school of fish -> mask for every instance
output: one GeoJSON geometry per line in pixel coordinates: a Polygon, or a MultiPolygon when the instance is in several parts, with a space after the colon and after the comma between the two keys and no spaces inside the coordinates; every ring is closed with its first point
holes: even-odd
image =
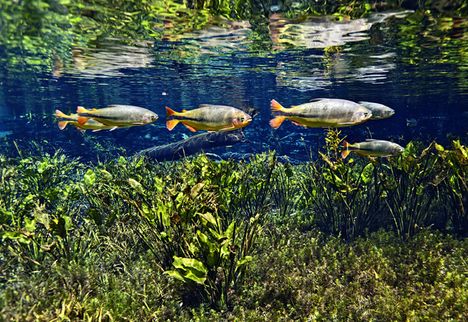
{"type": "MultiPolygon", "coordinates": [[[[378,103],[362,101],[358,103],[344,99],[316,98],[309,102],[287,108],[283,106],[275,100],[271,100],[271,108],[274,118],[270,120],[270,126],[275,129],[279,128],[284,121],[288,120],[295,125],[307,128],[333,128],[354,126],[370,120],[378,120],[388,118],[395,114],[394,110],[387,106],[378,103]]],[[[78,105],[76,112],[68,115],[57,109],[55,115],[58,120],[58,126],[62,131],[69,124],[74,126],[81,131],[91,130],[94,132],[104,130],[112,131],[119,128],[125,128],[150,124],[158,120],[158,115],[150,110],[138,106],[114,104],[103,108],[87,109],[78,105]]],[[[231,106],[207,104],[203,104],[194,109],[178,112],[166,106],[166,128],[171,132],[179,122],[192,132],[201,130],[208,131],[230,131],[245,127],[252,122],[252,116],[240,109],[231,106]]],[[[342,158],[346,158],[351,152],[368,157],[387,157],[399,155],[404,149],[399,145],[390,141],[369,139],[364,142],[350,144],[344,140],[343,145],[342,158]]]]}

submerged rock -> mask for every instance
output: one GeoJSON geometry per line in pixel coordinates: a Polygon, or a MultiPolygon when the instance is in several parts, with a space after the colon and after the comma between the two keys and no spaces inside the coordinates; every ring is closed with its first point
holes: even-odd
{"type": "Polygon", "coordinates": [[[145,156],[156,161],[166,161],[177,160],[196,153],[203,152],[209,149],[221,146],[226,146],[245,141],[245,136],[242,130],[236,130],[234,131],[230,131],[212,132],[196,135],[180,141],[160,146],[157,146],[143,150],[137,153],[136,156],[145,156]]]}

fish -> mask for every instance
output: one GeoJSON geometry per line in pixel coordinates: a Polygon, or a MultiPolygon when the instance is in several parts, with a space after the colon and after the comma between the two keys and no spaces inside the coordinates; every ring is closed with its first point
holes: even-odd
{"type": "Polygon", "coordinates": [[[350,152],[354,152],[362,156],[383,157],[396,156],[403,152],[404,148],[396,143],[384,140],[367,139],[366,141],[357,143],[351,144],[346,141],[343,142],[344,149],[341,154],[343,159],[344,159],[348,156],[350,152]]]}
{"type": "Polygon", "coordinates": [[[57,109],[55,112],[55,116],[61,120],[57,123],[60,130],[64,130],[68,124],[73,125],[81,131],[91,130],[95,132],[103,130],[108,130],[112,131],[119,127],[111,125],[106,125],[97,121],[93,119],[89,119],[86,123],[82,125],[78,123],[78,118],[79,118],[78,114],[70,114],[68,115],[57,109]]]}
{"type": "Polygon", "coordinates": [[[289,119],[294,124],[299,126],[317,128],[343,127],[356,125],[364,122],[371,118],[372,114],[368,109],[354,102],[341,99],[335,99],[319,98],[307,103],[286,108],[273,99],[271,102],[271,108],[272,112],[277,112],[281,113],[270,121],[270,126],[276,129],[282,124],[284,120],[289,119]]]}
{"type": "Polygon", "coordinates": [[[378,103],[364,101],[360,101],[357,103],[366,108],[372,112],[372,115],[371,120],[385,119],[390,117],[395,114],[395,111],[391,108],[385,105],[378,103]]]}
{"type": "Polygon", "coordinates": [[[143,125],[155,122],[158,118],[157,114],[145,108],[129,105],[111,105],[107,107],[98,109],[87,109],[81,106],[76,107],[78,116],[77,122],[81,125],[85,125],[91,118],[105,125],[121,127],[131,125],[143,125]]]}
{"type": "Polygon", "coordinates": [[[182,110],[182,112],[177,112],[166,106],[166,111],[167,117],[174,117],[171,119],[167,119],[166,126],[170,132],[179,123],[181,123],[188,128],[191,132],[195,132],[199,130],[214,131],[224,131],[233,130],[247,126],[252,121],[252,117],[248,114],[241,110],[231,106],[219,105],[203,104],[192,110],[182,110]]]}

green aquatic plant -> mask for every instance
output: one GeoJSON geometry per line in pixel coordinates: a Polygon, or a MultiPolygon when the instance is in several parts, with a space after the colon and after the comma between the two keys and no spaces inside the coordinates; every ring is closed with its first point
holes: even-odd
{"type": "Polygon", "coordinates": [[[251,253],[269,205],[269,188],[275,160],[274,156],[260,156],[241,166],[231,161],[216,163],[203,156],[199,157],[172,164],[166,169],[167,164],[152,165],[143,158],[128,160],[121,158],[116,162],[94,169],[88,169],[79,185],[88,203],[86,213],[102,230],[111,228],[119,222],[124,221],[131,225],[130,232],[140,238],[135,242],[152,253],[156,269],[178,279],[183,282],[184,290],[181,295],[187,305],[207,300],[214,306],[225,307],[229,302],[230,294],[241,285],[243,275],[248,263],[252,260],[251,253]]]}
{"type": "Polygon", "coordinates": [[[338,130],[329,130],[326,139],[326,153],[320,152],[320,160],[309,164],[306,170],[302,185],[304,193],[315,217],[315,222],[321,230],[340,236],[345,239],[352,239],[363,234],[368,231],[372,231],[378,228],[377,221],[383,222],[380,212],[381,206],[380,198],[382,192],[378,178],[378,166],[373,162],[364,163],[356,162],[352,159],[345,163],[340,156],[340,146],[342,139],[338,130]]]}
{"type": "Polygon", "coordinates": [[[176,162],[154,163],[143,158],[127,159],[123,157],[106,163],[86,164],[61,154],[32,156],[24,154],[18,158],[0,157],[0,284],[0,315],[4,320],[109,319],[120,317],[131,319],[230,319],[236,317],[255,320],[266,317],[270,319],[346,318],[405,319],[413,314],[430,319],[439,316],[460,320],[465,310],[466,280],[463,276],[466,241],[446,233],[466,234],[466,186],[467,148],[455,140],[450,148],[434,143],[424,148],[421,144],[411,143],[400,157],[375,160],[360,158],[342,160],[340,154],[342,137],[338,131],[328,132],[325,149],[320,151],[319,159],[305,164],[293,165],[279,160],[274,153],[257,155],[246,161],[214,161],[203,155],[176,162]]]}
{"type": "Polygon", "coordinates": [[[386,197],[384,201],[393,220],[395,230],[402,239],[407,239],[415,234],[417,230],[422,228],[427,225],[430,218],[433,213],[432,208],[434,201],[438,193],[438,187],[432,183],[434,173],[432,169],[437,166],[438,160],[429,156],[423,152],[418,157],[418,153],[413,143],[409,143],[406,147],[401,157],[395,162],[391,163],[388,167],[382,182],[386,195],[386,197]]]}
{"type": "Polygon", "coordinates": [[[275,155],[262,155],[250,160],[238,173],[225,172],[229,164],[232,168],[233,164],[222,162],[218,164],[202,157],[201,172],[203,176],[209,174],[207,185],[215,185],[216,189],[221,191],[222,200],[226,202],[223,206],[206,213],[198,212],[198,222],[195,226],[196,233],[188,247],[186,257],[174,257],[173,268],[166,273],[176,278],[188,285],[203,298],[208,299],[211,305],[223,308],[230,304],[232,293],[238,290],[241,286],[247,265],[252,261],[252,251],[260,232],[262,223],[267,212],[270,182],[276,160],[275,155]],[[229,184],[223,187],[220,183],[229,184]]]}
{"type": "Polygon", "coordinates": [[[444,217],[440,216],[439,220],[442,224],[442,229],[452,230],[461,235],[466,234],[468,226],[468,217],[467,213],[468,201],[467,170],[468,172],[468,149],[457,140],[452,142],[452,149],[446,149],[442,146],[434,142],[424,151],[433,155],[431,157],[439,160],[437,169],[431,168],[435,173],[432,184],[440,186],[440,193],[439,198],[443,196],[440,201],[436,201],[437,205],[444,205],[436,208],[439,213],[445,213],[444,217]]]}
{"type": "Polygon", "coordinates": [[[3,159],[0,176],[0,233],[4,245],[14,259],[21,262],[31,269],[38,265],[43,265],[47,258],[71,258],[77,256],[81,252],[86,253],[88,249],[87,241],[81,242],[76,232],[79,219],[80,205],[74,201],[79,193],[78,187],[73,179],[79,175],[83,168],[77,160],[70,160],[58,151],[55,155],[45,155],[41,157],[26,157],[8,162],[3,159]]]}

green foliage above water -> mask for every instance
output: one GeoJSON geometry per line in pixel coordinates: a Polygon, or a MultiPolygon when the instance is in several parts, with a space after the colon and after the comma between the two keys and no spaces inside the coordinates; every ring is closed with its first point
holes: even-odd
{"type": "Polygon", "coordinates": [[[204,155],[174,163],[151,163],[144,159],[128,160],[122,157],[111,163],[87,165],[59,154],[13,158],[0,157],[0,233],[2,241],[0,252],[0,313],[5,318],[49,320],[53,318],[85,319],[92,318],[165,318],[203,316],[207,314],[214,320],[231,316],[264,317],[360,319],[366,316],[378,319],[404,319],[415,315],[430,318],[443,311],[447,318],[459,319],[466,310],[467,279],[463,275],[467,249],[465,239],[467,231],[467,182],[468,150],[456,140],[449,149],[434,142],[424,149],[417,143],[408,144],[403,154],[397,158],[376,160],[357,158],[344,161],[339,157],[340,132],[330,131],[319,160],[296,166],[280,162],[274,153],[253,156],[248,162],[212,161],[204,155]],[[459,241],[442,233],[462,237],[459,241]],[[396,305],[399,310],[387,309],[396,305]]]}

